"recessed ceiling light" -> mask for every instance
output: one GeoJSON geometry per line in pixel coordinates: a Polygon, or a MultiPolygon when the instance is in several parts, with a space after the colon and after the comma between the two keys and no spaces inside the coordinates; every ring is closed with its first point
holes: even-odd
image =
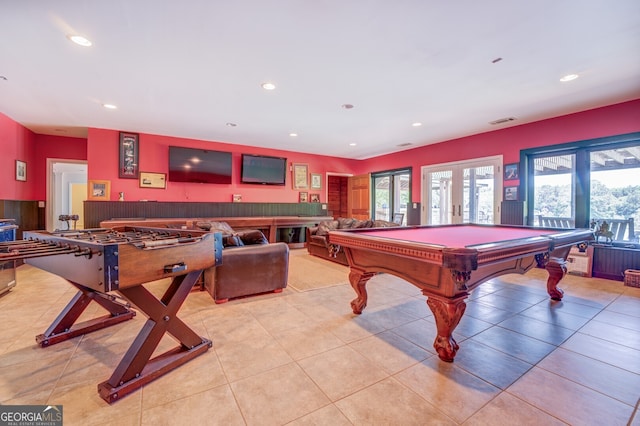
{"type": "Polygon", "coordinates": [[[418,127],[422,126],[422,123],[420,122],[416,122],[412,123],[413,128],[414,127],[418,127]]]}
{"type": "Polygon", "coordinates": [[[297,133],[293,132],[288,134],[290,135],[288,136],[293,137],[297,137],[298,135],[297,133]]]}
{"type": "Polygon", "coordinates": [[[2,75],[0,75],[0,80],[8,81],[7,77],[6,77],[2,75]]]}
{"type": "Polygon", "coordinates": [[[227,121],[226,126],[231,127],[236,127],[237,125],[236,123],[228,122],[227,121]]]}
{"type": "Polygon", "coordinates": [[[356,143],[350,143],[349,146],[355,146],[358,144],[356,143]]]}
{"type": "Polygon", "coordinates": [[[560,79],[561,82],[568,82],[577,79],[579,76],[576,74],[569,74],[567,75],[566,75],[561,78],[560,79]]]}
{"type": "Polygon", "coordinates": [[[350,104],[343,104],[341,107],[345,109],[350,109],[354,108],[354,105],[350,104]]]}
{"type": "Polygon", "coordinates": [[[266,90],[275,90],[276,87],[274,83],[268,82],[266,82],[262,84],[261,87],[266,90]]]}
{"type": "Polygon", "coordinates": [[[117,109],[117,106],[112,104],[103,104],[102,106],[107,109],[117,109]]]}
{"type": "Polygon", "coordinates": [[[73,42],[81,46],[86,47],[90,47],[92,44],[92,42],[86,38],[82,36],[78,35],[69,35],[68,38],[73,42]]]}

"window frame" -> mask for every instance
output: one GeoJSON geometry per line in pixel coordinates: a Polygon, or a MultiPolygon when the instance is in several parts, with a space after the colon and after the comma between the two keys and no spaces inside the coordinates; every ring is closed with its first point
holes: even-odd
{"type": "Polygon", "coordinates": [[[631,133],[546,146],[521,150],[520,155],[520,170],[526,170],[526,173],[521,173],[520,187],[526,189],[525,193],[526,211],[525,223],[529,226],[534,226],[535,222],[533,202],[527,202],[534,199],[534,158],[552,155],[560,155],[575,154],[575,175],[571,178],[574,182],[575,204],[574,208],[575,218],[575,226],[579,228],[589,228],[590,197],[591,179],[590,154],[594,151],[623,148],[631,146],[640,145],[640,132],[631,133]]]}
{"type": "Polygon", "coordinates": [[[393,216],[396,212],[395,199],[395,178],[400,175],[409,175],[408,192],[408,201],[404,218],[406,224],[408,218],[409,208],[412,198],[412,173],[413,167],[402,167],[402,168],[373,172],[370,174],[371,182],[371,215],[372,219],[376,220],[376,190],[375,188],[376,178],[380,178],[389,177],[390,180],[389,185],[390,211],[391,209],[390,220],[392,220],[393,216]]]}

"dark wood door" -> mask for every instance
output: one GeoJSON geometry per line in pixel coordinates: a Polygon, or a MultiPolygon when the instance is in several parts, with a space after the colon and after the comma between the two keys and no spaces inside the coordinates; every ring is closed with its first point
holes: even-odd
{"type": "Polygon", "coordinates": [[[348,176],[335,176],[329,175],[328,178],[327,194],[328,206],[328,210],[335,220],[340,217],[348,217],[348,176]]]}

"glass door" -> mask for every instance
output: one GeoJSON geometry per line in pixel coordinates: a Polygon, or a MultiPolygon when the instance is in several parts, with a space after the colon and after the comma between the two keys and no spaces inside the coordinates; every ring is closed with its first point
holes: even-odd
{"type": "Polygon", "coordinates": [[[402,169],[371,174],[374,186],[373,195],[374,214],[373,218],[379,220],[393,221],[405,226],[407,222],[407,206],[410,201],[411,171],[407,169],[402,169]]]}
{"type": "Polygon", "coordinates": [[[462,217],[462,222],[467,223],[477,223],[492,224],[496,223],[494,215],[494,200],[495,196],[494,183],[496,179],[496,167],[492,165],[490,166],[485,166],[466,168],[463,169],[463,200],[462,204],[464,207],[462,217]]]}
{"type": "Polygon", "coordinates": [[[451,187],[453,170],[439,170],[437,171],[429,172],[428,181],[430,194],[429,211],[429,219],[428,224],[437,225],[452,224],[452,198],[451,187]]]}
{"type": "Polygon", "coordinates": [[[421,223],[435,225],[466,223],[481,223],[490,224],[499,223],[499,206],[502,196],[502,181],[501,177],[502,156],[451,163],[422,167],[422,199],[426,201],[422,211],[421,223]]]}

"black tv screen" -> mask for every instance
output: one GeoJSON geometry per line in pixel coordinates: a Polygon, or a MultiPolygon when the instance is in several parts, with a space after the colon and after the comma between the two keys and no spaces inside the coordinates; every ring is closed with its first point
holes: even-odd
{"type": "Polygon", "coordinates": [[[232,154],[228,152],[217,151],[201,149],[169,146],[169,181],[178,182],[208,183],[219,184],[230,184],[232,181],[232,154]]]}
{"type": "Polygon", "coordinates": [[[242,154],[242,159],[241,182],[245,183],[269,185],[285,185],[287,166],[287,158],[245,154],[242,154]]]}

